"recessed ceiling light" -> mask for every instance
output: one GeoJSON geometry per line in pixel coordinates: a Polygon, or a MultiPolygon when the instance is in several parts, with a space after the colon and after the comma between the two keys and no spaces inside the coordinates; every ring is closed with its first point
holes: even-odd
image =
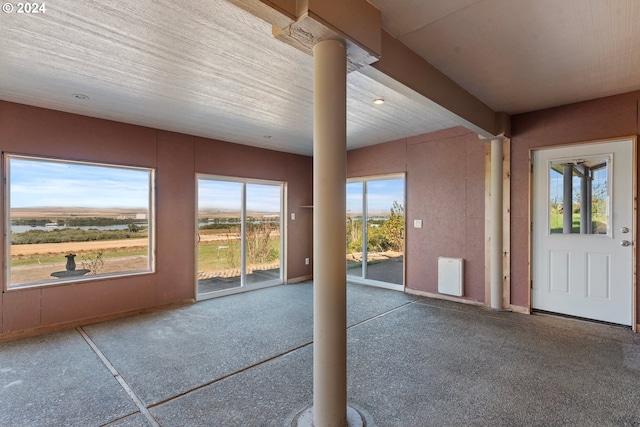
{"type": "Polygon", "coordinates": [[[380,98],[375,98],[373,101],[374,104],[379,105],[384,104],[385,102],[384,98],[378,97],[380,98]]]}
{"type": "Polygon", "coordinates": [[[87,100],[90,98],[86,95],[77,93],[72,95],[75,98],[81,100],[87,100]]]}

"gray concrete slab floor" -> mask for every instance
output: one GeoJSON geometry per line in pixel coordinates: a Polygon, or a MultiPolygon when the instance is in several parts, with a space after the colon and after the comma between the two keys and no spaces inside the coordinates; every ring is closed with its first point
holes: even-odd
{"type": "MultiPolygon", "coordinates": [[[[0,425],[7,426],[285,426],[312,402],[313,328],[313,289],[310,283],[269,288],[205,301],[189,306],[0,344],[0,425]],[[109,364],[135,397],[131,398],[108,369],[109,364]],[[84,333],[106,360],[102,361],[80,334],[84,333]]],[[[351,284],[348,288],[348,404],[366,414],[367,427],[382,426],[539,425],[622,426],[640,425],[640,338],[630,330],[540,315],[528,316],[437,300],[420,298],[399,292],[351,284]]]]}
{"type": "Polygon", "coordinates": [[[70,330],[57,333],[8,342],[0,343],[0,426],[75,426],[102,425],[137,411],[137,407],[78,332],[70,330]]]}
{"type": "Polygon", "coordinates": [[[173,397],[309,343],[313,340],[312,317],[312,287],[308,285],[281,286],[204,301],[191,306],[84,327],[87,333],[100,348],[146,405],[153,405],[173,397]]]}
{"type": "MultiPolygon", "coordinates": [[[[561,324],[573,321],[563,319],[545,327],[535,322],[520,321],[510,313],[487,313],[482,309],[441,305],[439,308],[418,302],[349,330],[349,397],[373,414],[377,426],[541,425],[602,426],[640,425],[640,372],[637,368],[638,339],[627,330],[628,340],[621,342],[608,336],[601,325],[589,325],[601,334],[576,333],[575,328],[566,328],[561,324]]],[[[614,338],[620,332],[612,330],[614,338]]]]}

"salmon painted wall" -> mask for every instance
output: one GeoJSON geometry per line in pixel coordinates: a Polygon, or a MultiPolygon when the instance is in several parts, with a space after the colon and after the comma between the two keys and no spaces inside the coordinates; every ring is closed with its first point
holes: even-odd
{"type": "Polygon", "coordinates": [[[476,134],[460,127],[355,150],[348,152],[348,174],[349,178],[406,172],[406,208],[406,287],[413,290],[437,294],[437,260],[439,256],[456,257],[465,259],[464,299],[484,302],[484,167],[484,144],[476,134]],[[423,228],[412,228],[415,219],[423,220],[423,228]]]}
{"type": "MultiPolygon", "coordinates": [[[[585,142],[638,135],[640,131],[638,124],[638,106],[640,99],[640,92],[632,92],[623,94],[520,115],[512,116],[511,169],[511,233],[512,239],[511,250],[512,286],[511,293],[512,303],[521,306],[529,306],[528,272],[528,246],[529,178],[528,169],[530,148],[585,142]]],[[[640,180],[636,177],[638,185],[640,180]]]]}
{"type": "MultiPolygon", "coordinates": [[[[478,141],[477,135],[462,128],[454,128],[348,152],[348,177],[356,177],[401,172],[407,172],[406,286],[410,289],[437,294],[437,256],[461,257],[465,259],[465,281],[464,298],[484,302],[484,143],[478,141]],[[414,219],[423,219],[423,229],[415,229],[412,225],[414,219]]],[[[533,148],[632,136],[640,134],[640,91],[520,115],[512,116],[511,162],[511,304],[522,307],[529,307],[528,261],[529,163],[529,151],[533,148]]],[[[637,306],[640,306],[640,292],[637,292],[637,306]]],[[[636,240],[640,227],[636,224],[636,240]]],[[[640,174],[636,179],[640,189],[640,174]]]]}
{"type": "MultiPolygon", "coordinates": [[[[195,267],[194,240],[195,218],[195,172],[263,179],[288,181],[288,212],[296,212],[296,221],[288,220],[287,244],[289,257],[286,262],[289,281],[312,276],[312,266],[304,265],[304,257],[312,257],[312,214],[298,207],[311,204],[312,184],[312,158],[254,148],[126,124],[0,101],[0,148],[2,152],[122,165],[154,168],[156,172],[156,267],[155,273],[5,291],[0,296],[0,336],[58,325],[69,325],[107,317],[120,313],[130,313],[178,303],[195,301],[195,267]]],[[[4,197],[1,197],[0,221],[4,222],[4,197]]],[[[4,245],[0,245],[0,257],[4,257],[4,245]]]]}

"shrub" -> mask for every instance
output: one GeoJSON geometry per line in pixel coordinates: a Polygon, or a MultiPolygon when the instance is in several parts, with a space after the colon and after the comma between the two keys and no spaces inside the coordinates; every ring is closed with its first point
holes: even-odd
{"type": "Polygon", "coordinates": [[[142,232],[147,231],[147,227],[137,226],[139,231],[133,233],[129,230],[103,230],[91,229],[87,230],[75,228],[54,229],[50,231],[40,230],[31,230],[21,233],[11,233],[11,245],[26,244],[55,243],[92,241],[107,240],[118,240],[130,238],[145,237],[147,233],[142,232]]]}

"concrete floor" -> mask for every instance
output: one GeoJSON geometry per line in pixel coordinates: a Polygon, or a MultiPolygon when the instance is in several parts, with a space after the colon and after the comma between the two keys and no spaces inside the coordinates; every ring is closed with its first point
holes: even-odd
{"type": "MultiPolygon", "coordinates": [[[[367,279],[374,280],[391,284],[396,284],[403,285],[404,268],[403,257],[395,257],[381,261],[375,261],[367,266],[367,279]]],[[[353,277],[355,281],[362,277],[362,268],[361,264],[355,267],[350,266],[348,262],[347,267],[347,278],[353,277]]]]}
{"type": "MultiPolygon", "coordinates": [[[[312,285],[307,283],[270,288],[201,302],[195,305],[0,344],[0,426],[285,426],[312,401],[312,285]]],[[[366,415],[367,426],[512,426],[517,425],[640,426],[640,338],[630,330],[539,315],[528,316],[435,300],[423,299],[392,291],[356,285],[348,285],[348,389],[350,405],[366,415]]]]}
{"type": "MultiPolygon", "coordinates": [[[[241,285],[241,277],[239,276],[225,277],[221,277],[215,276],[199,279],[197,283],[197,291],[199,297],[205,294],[234,288],[239,288],[241,285]]],[[[280,268],[275,269],[263,270],[255,270],[250,274],[246,274],[246,284],[252,284],[280,279],[280,268]]]]}

